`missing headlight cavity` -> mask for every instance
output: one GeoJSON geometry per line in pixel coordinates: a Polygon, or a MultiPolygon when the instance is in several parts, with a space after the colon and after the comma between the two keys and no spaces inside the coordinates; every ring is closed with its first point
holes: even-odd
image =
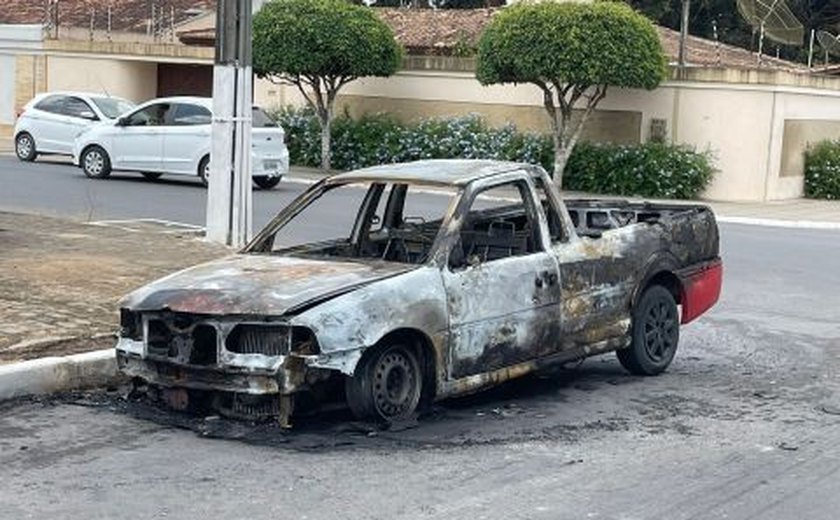
{"type": "Polygon", "coordinates": [[[290,332],[289,327],[281,325],[263,325],[241,324],[234,327],[227,337],[225,345],[228,351],[240,354],[261,354],[269,356],[278,356],[288,354],[290,349],[290,332]]]}

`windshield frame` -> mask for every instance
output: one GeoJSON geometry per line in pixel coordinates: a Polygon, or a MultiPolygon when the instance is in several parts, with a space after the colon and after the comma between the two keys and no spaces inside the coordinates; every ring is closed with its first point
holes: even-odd
{"type": "Polygon", "coordinates": [[[110,96],[90,96],[90,100],[95,106],[98,111],[106,118],[110,120],[114,120],[118,118],[122,115],[132,111],[137,107],[137,105],[129,101],[122,98],[110,96]],[[106,111],[100,103],[101,101],[114,102],[117,106],[118,109],[120,104],[125,104],[128,108],[112,116],[106,111]]]}
{"type": "MultiPolygon", "coordinates": [[[[324,194],[329,191],[352,185],[364,185],[365,195],[361,203],[357,208],[351,233],[349,239],[351,244],[358,244],[365,227],[369,226],[372,213],[376,210],[376,204],[385,187],[390,184],[434,189],[442,187],[440,183],[431,182],[427,183],[407,182],[401,179],[383,178],[379,179],[353,180],[335,180],[328,178],[319,181],[293,200],[290,204],[281,210],[239,253],[246,254],[271,254],[281,256],[293,256],[296,249],[321,243],[317,241],[309,241],[287,247],[277,251],[271,251],[275,234],[292,221],[305,209],[315,202],[324,194]]],[[[465,186],[447,185],[453,192],[447,193],[451,198],[433,242],[425,261],[415,265],[444,265],[448,255],[446,238],[449,234],[450,224],[460,206],[465,193],[465,186]]],[[[340,256],[334,259],[351,262],[371,262],[370,258],[340,256]]]]}

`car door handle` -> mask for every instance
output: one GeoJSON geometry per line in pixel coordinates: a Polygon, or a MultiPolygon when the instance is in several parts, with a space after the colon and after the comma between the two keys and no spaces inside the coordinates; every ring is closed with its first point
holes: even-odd
{"type": "Polygon", "coordinates": [[[541,288],[544,286],[552,286],[556,284],[558,279],[557,273],[547,270],[539,273],[539,274],[535,280],[536,287],[541,288]]]}

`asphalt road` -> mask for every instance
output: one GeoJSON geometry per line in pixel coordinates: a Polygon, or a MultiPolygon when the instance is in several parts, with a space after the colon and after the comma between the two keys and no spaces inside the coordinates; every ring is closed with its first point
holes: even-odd
{"type": "MultiPolygon", "coordinates": [[[[147,181],[140,174],[119,172],[104,180],[86,178],[81,170],[62,158],[40,159],[33,163],[22,163],[11,155],[0,156],[0,207],[9,210],[29,212],[94,221],[115,219],[156,218],[195,225],[205,225],[206,191],[197,178],[178,176],[165,176],[154,182],[147,181]]],[[[254,190],[254,223],[257,228],[263,225],[275,214],[306,188],[306,183],[282,182],[275,189],[268,191],[254,190]]]]}
{"type": "MultiPolygon", "coordinates": [[[[444,402],[414,427],[400,431],[371,433],[348,422],[347,412],[339,410],[317,418],[300,418],[291,434],[216,420],[206,421],[161,413],[105,393],[43,401],[8,403],[0,406],[0,518],[176,518],[180,519],[343,518],[668,519],[835,520],[840,500],[840,233],[724,225],[721,238],[726,271],[723,299],[711,313],[683,329],[680,350],[669,372],[656,378],[628,376],[611,355],[588,360],[578,367],[525,378],[473,397],[444,402]]],[[[204,189],[183,184],[122,180],[90,181],[66,167],[37,164],[19,170],[0,158],[0,209],[22,209],[77,216],[87,200],[95,200],[95,219],[155,216],[199,224],[202,218],[204,189]]],[[[267,215],[304,186],[288,184],[278,191],[256,195],[257,214],[267,215]]]]}

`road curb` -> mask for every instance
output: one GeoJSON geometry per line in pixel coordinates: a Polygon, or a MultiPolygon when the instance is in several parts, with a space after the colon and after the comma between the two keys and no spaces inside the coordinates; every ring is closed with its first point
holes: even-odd
{"type": "Polygon", "coordinates": [[[813,221],[809,220],[790,220],[748,217],[738,217],[716,216],[716,220],[721,223],[737,224],[758,226],[823,230],[840,230],[840,222],[813,221]]]}
{"type": "Polygon", "coordinates": [[[114,349],[104,349],[91,352],[66,356],[41,358],[7,365],[0,365],[0,401],[28,395],[39,395],[111,384],[119,380],[114,349]]]}

